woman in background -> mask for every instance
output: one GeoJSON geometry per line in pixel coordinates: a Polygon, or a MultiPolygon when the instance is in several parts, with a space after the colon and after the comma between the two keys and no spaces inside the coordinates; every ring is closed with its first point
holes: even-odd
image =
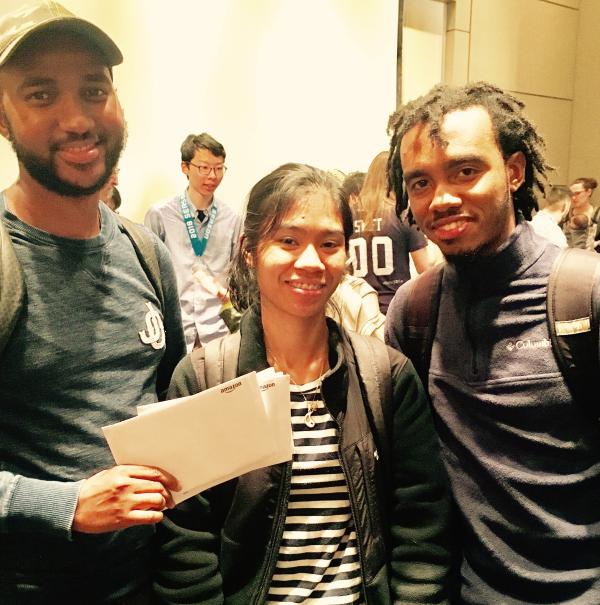
{"type": "Polygon", "coordinates": [[[378,293],[381,312],[385,314],[392,298],[399,286],[411,277],[409,255],[413,262],[416,272],[421,273],[437,261],[436,247],[428,241],[415,225],[411,225],[395,216],[395,198],[388,196],[386,167],[389,153],[385,151],[376,155],[370,165],[358,198],[351,200],[354,223],[354,231],[350,243],[350,254],[354,267],[353,275],[364,278],[378,293]]]}
{"type": "MultiPolygon", "coordinates": [[[[352,229],[352,217],[331,174],[302,164],[285,164],[258,182],[250,192],[241,244],[229,281],[231,299],[237,308],[248,308],[241,319],[237,376],[271,367],[290,375],[290,406],[294,446],[293,461],[256,470],[206,491],[171,510],[158,532],[162,543],[157,562],[156,592],[162,602],[241,605],[284,602],[305,603],[364,603],[380,605],[395,603],[446,603],[449,557],[446,543],[449,497],[425,394],[413,367],[404,356],[374,339],[352,336],[375,347],[391,366],[378,379],[390,385],[389,400],[384,401],[385,437],[373,425],[378,414],[364,394],[364,376],[359,373],[353,343],[344,329],[326,316],[327,303],[345,272],[348,239],[352,229]]],[[[176,367],[169,397],[187,396],[200,390],[190,355],[176,367]]],[[[376,363],[374,352],[368,364],[376,363]]]]}

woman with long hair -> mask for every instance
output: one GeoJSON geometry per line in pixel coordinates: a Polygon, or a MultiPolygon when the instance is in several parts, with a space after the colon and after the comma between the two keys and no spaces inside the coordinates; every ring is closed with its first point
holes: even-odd
{"type": "MultiPolygon", "coordinates": [[[[445,603],[449,558],[446,541],[449,499],[425,392],[409,360],[375,339],[349,334],[326,315],[327,302],[344,274],[352,222],[348,205],[340,198],[339,186],[329,173],[301,164],[284,164],[259,181],[249,194],[242,240],[229,281],[232,303],[245,310],[238,335],[224,336],[224,350],[236,341],[237,376],[271,367],[290,376],[290,410],[294,445],[292,461],[253,471],[207,491],[171,510],[159,530],[160,546],[155,584],[157,594],[164,603],[218,603],[247,605],[253,603],[445,603]],[[390,387],[380,407],[390,412],[378,415],[365,385],[376,376],[359,372],[366,359],[357,355],[356,342],[373,345],[367,365],[376,365],[375,352],[383,353],[387,370],[377,377],[390,387]],[[386,418],[384,434],[376,426],[380,417],[386,418]]],[[[176,369],[169,396],[185,396],[200,390],[192,359],[197,352],[185,358],[176,369]]]]}
{"type": "Polygon", "coordinates": [[[364,278],[379,294],[380,310],[385,314],[396,289],[411,277],[409,254],[417,272],[421,273],[435,263],[437,259],[435,248],[416,227],[396,217],[394,193],[388,194],[388,182],[386,170],[389,153],[385,150],[376,155],[370,165],[358,196],[351,200],[355,228],[350,244],[355,276],[364,278]]]}

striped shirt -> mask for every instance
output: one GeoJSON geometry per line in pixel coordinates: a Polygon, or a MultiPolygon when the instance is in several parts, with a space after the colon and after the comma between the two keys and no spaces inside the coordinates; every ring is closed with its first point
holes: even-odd
{"type": "Polygon", "coordinates": [[[339,427],[320,398],[320,379],[304,386],[291,385],[291,407],[294,448],[289,503],[276,566],[265,603],[278,603],[282,602],[327,605],[362,603],[360,563],[346,480],[339,457],[339,427]],[[315,424],[311,429],[304,423],[309,401],[315,411],[311,414],[315,424]]]}

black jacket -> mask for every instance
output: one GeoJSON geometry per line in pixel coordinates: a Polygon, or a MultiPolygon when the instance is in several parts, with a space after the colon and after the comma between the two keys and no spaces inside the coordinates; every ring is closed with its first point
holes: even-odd
{"type": "MultiPolygon", "coordinates": [[[[325,379],[322,386],[323,400],[340,427],[339,451],[347,481],[358,541],[363,579],[363,593],[368,604],[409,603],[445,603],[449,560],[446,531],[449,512],[449,496],[427,401],[421,384],[410,362],[397,351],[389,349],[392,371],[393,411],[391,477],[384,473],[363,401],[353,353],[349,341],[337,324],[330,322],[330,366],[339,368],[325,379]]],[[[163,603],[248,605],[264,601],[276,562],[287,509],[292,462],[259,469],[213,488],[181,504],[167,515],[158,532],[161,544],[156,565],[155,591],[163,603]]],[[[266,368],[267,364],[259,312],[251,309],[242,319],[238,375],[266,368]]],[[[170,397],[179,397],[198,392],[198,386],[189,355],[177,366],[171,386],[170,397]]]]}

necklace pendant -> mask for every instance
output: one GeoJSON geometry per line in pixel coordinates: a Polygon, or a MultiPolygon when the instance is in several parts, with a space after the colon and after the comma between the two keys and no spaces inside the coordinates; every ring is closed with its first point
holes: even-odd
{"type": "Polygon", "coordinates": [[[304,422],[307,427],[309,428],[313,428],[316,424],[314,420],[311,415],[313,410],[309,410],[306,414],[304,418],[304,422]]]}
{"type": "Polygon", "coordinates": [[[305,413],[304,421],[305,425],[309,428],[313,428],[316,424],[314,419],[312,418],[312,414],[317,408],[316,404],[312,403],[308,403],[308,410],[306,414],[305,413]]]}

